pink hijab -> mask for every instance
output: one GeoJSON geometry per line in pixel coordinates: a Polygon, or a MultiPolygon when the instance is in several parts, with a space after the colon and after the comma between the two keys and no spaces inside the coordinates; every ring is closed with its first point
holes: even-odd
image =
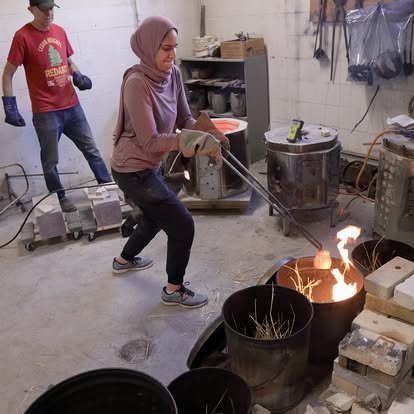
{"type": "Polygon", "coordinates": [[[140,63],[131,67],[124,73],[121,88],[121,92],[117,123],[114,132],[114,145],[118,142],[124,126],[124,113],[123,104],[124,86],[129,75],[136,72],[144,74],[149,79],[148,86],[156,91],[160,91],[160,87],[168,80],[171,75],[171,69],[167,72],[163,72],[159,70],[156,64],[156,56],[162,41],[168,32],[172,29],[177,30],[174,24],[166,18],[159,16],[152,16],[143,20],[136,31],[132,35],[130,41],[131,49],[140,59],[140,63]]]}

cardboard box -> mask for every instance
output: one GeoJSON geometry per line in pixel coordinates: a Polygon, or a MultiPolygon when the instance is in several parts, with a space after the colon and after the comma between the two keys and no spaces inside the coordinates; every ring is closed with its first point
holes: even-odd
{"type": "Polygon", "coordinates": [[[221,57],[224,58],[233,58],[231,59],[246,58],[254,55],[265,54],[264,43],[264,38],[252,38],[245,41],[235,40],[225,41],[221,43],[221,57]]]}

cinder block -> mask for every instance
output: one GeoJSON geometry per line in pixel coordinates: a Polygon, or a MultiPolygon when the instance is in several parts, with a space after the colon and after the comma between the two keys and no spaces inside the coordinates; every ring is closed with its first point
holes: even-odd
{"type": "Polygon", "coordinates": [[[339,354],[348,358],[346,368],[361,375],[366,375],[366,369],[359,368],[359,365],[371,367],[386,374],[395,376],[399,372],[407,353],[407,345],[364,329],[357,329],[348,333],[340,343],[339,350],[339,354]],[[356,361],[357,364],[352,365],[351,361],[356,361]]]}
{"type": "Polygon", "coordinates": [[[96,221],[98,227],[102,227],[103,228],[116,225],[121,225],[122,221],[122,216],[120,203],[118,195],[115,191],[110,191],[105,199],[99,200],[92,200],[93,209],[96,221]]]}
{"type": "Polygon", "coordinates": [[[379,297],[386,299],[391,298],[394,294],[394,288],[400,283],[407,279],[410,275],[414,274],[414,263],[406,259],[400,257],[396,257],[391,260],[367,276],[364,280],[364,287],[367,292],[379,297]]]}
{"type": "MultiPolygon", "coordinates": [[[[42,239],[45,240],[55,237],[61,236],[65,236],[67,232],[66,226],[63,215],[57,195],[54,193],[41,202],[34,210],[34,215],[39,228],[39,232],[42,239]]],[[[39,196],[37,197],[33,197],[33,203],[34,205],[41,200],[45,196],[39,196]]]]}
{"type": "Polygon", "coordinates": [[[325,400],[330,403],[337,409],[341,411],[347,411],[352,408],[352,404],[356,401],[356,397],[352,395],[349,395],[345,393],[337,393],[329,397],[325,400]]]}
{"type": "Polygon", "coordinates": [[[28,244],[32,243],[34,241],[35,237],[34,230],[34,226],[32,222],[31,221],[27,221],[24,225],[20,234],[20,239],[23,243],[28,244]]]}
{"type": "Polygon", "coordinates": [[[414,276],[411,276],[403,282],[396,286],[394,292],[394,300],[400,305],[414,312],[414,276]]]}
{"type": "Polygon", "coordinates": [[[65,213],[65,216],[69,232],[73,233],[82,231],[82,226],[78,210],[75,210],[77,211],[65,213]]]}
{"type": "Polygon", "coordinates": [[[396,302],[394,298],[388,299],[388,300],[375,296],[371,294],[367,293],[366,298],[365,307],[388,316],[391,316],[414,325],[414,312],[402,306],[396,302]]]}
{"type": "Polygon", "coordinates": [[[381,401],[381,409],[385,410],[389,408],[391,404],[400,391],[405,385],[409,376],[409,373],[403,378],[396,388],[391,388],[375,382],[367,378],[340,367],[335,359],[334,366],[334,373],[339,377],[353,383],[358,386],[358,397],[363,398],[370,394],[377,394],[381,401]]]}
{"type": "Polygon", "coordinates": [[[363,402],[356,402],[352,405],[351,414],[377,414],[379,413],[377,409],[370,407],[365,403],[363,402]]]}
{"type": "Polygon", "coordinates": [[[410,354],[413,348],[414,340],[414,326],[392,318],[388,318],[385,316],[366,309],[364,309],[354,320],[352,323],[352,329],[364,329],[403,343],[408,345],[407,350],[407,354],[410,354]]]}
{"type": "Polygon", "coordinates": [[[332,384],[346,393],[350,395],[352,395],[357,396],[358,392],[358,387],[357,385],[338,376],[333,372],[332,375],[332,384]]]}

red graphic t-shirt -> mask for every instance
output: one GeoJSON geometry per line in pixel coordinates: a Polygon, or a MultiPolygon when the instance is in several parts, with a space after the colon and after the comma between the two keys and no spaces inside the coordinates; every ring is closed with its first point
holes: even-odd
{"type": "Polygon", "coordinates": [[[8,57],[8,61],[15,66],[24,66],[33,112],[45,112],[66,109],[77,105],[79,101],[71,81],[68,64],[68,58],[74,53],[63,28],[53,23],[48,31],[39,31],[32,24],[28,23],[15,33],[8,57]]]}

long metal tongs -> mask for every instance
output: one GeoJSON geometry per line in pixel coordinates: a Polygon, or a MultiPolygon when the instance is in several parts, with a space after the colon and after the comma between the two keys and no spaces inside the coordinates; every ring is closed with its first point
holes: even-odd
{"type": "Polygon", "coordinates": [[[300,224],[295,220],[291,213],[273,193],[260,183],[256,177],[228,150],[222,146],[222,150],[227,157],[229,159],[223,158],[223,162],[247,184],[248,184],[250,188],[254,190],[275,210],[283,217],[288,219],[303,235],[306,239],[318,249],[318,251],[322,251],[323,249],[321,242],[319,241],[312,235],[300,224]],[[231,163],[228,159],[233,160],[232,161],[236,164],[238,168],[231,163]]]}

